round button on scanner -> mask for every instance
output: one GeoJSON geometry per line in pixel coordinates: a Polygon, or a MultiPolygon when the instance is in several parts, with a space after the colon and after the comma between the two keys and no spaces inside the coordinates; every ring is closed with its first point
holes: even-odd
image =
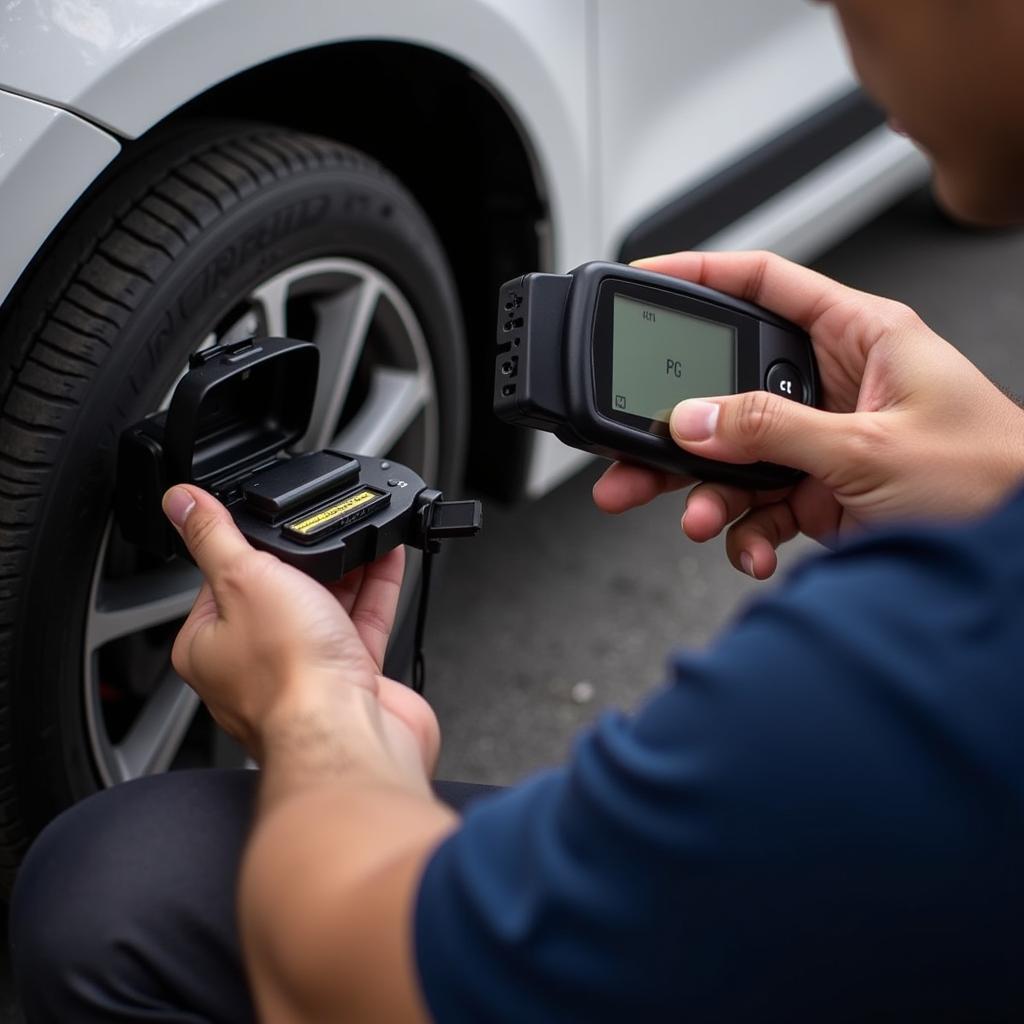
{"type": "Polygon", "coordinates": [[[801,402],[805,402],[806,390],[802,374],[796,366],[785,360],[776,361],[769,369],[766,378],[765,386],[769,392],[801,402]]]}

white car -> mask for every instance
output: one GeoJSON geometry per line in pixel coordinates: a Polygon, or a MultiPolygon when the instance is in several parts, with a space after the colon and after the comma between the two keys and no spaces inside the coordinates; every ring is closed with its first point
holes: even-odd
{"type": "Polygon", "coordinates": [[[100,787],[175,765],[231,761],[239,756],[196,711],[196,699],[169,668],[169,643],[196,590],[196,572],[182,561],[159,564],[124,542],[110,518],[121,429],[161,406],[192,349],[259,331],[311,339],[320,345],[323,371],[307,445],[393,455],[442,488],[495,496],[538,495],[565,477],[582,459],[547,436],[526,436],[504,427],[490,416],[493,323],[498,283],[519,273],[690,247],[769,247],[803,259],[813,255],[923,179],[924,163],[856,89],[828,13],[802,0],[208,0],[8,0],[0,17],[0,295],[4,300],[0,322],[0,854],[11,869],[32,834],[60,808],[100,787]]]}

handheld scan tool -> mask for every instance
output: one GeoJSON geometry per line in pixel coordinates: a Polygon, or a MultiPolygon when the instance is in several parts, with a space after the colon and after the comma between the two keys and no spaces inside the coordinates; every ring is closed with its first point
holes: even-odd
{"type": "Polygon", "coordinates": [[[798,471],[768,463],[737,465],[701,458],[681,450],[669,437],[668,419],[674,405],[685,398],[710,397],[761,389],[810,405],[818,405],[818,373],[809,336],[795,325],[760,307],[698,285],[619,264],[590,262],[564,275],[532,273],[508,282],[500,289],[494,395],[495,413],[506,422],[552,432],[566,444],[604,457],[638,463],[662,470],[759,489],[784,487],[801,479],[798,471]]]}
{"type": "MultiPolygon", "coordinates": [[[[481,507],[477,501],[448,501],[407,467],[390,460],[330,449],[292,456],[288,452],[308,431],[316,391],[319,351],[312,343],[280,338],[258,338],[210,348],[196,353],[175,389],[167,411],[152,415],[122,432],[114,509],[123,537],[163,559],[186,552],[161,511],[162,493],[174,483],[194,483],[213,493],[227,507],[243,535],[254,547],[268,551],[320,581],[329,582],[405,543],[432,555],[443,538],[474,535],[480,529],[481,507]]],[[[429,573],[429,556],[424,562],[417,644],[421,641],[429,573]]]]}

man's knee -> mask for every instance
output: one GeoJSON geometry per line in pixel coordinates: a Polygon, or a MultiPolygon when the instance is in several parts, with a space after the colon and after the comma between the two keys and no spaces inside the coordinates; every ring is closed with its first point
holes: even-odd
{"type": "MultiPolygon", "coordinates": [[[[105,897],[103,878],[86,878],[85,871],[93,867],[95,859],[81,809],[75,808],[53,822],[38,838],[21,866],[11,904],[9,925],[12,961],[18,991],[31,1020],[59,1019],[80,980],[90,978],[97,961],[105,960],[108,941],[103,933],[110,922],[106,912],[112,909],[105,897]],[[85,850],[79,845],[85,839],[85,850]]],[[[91,808],[86,808],[85,820],[91,817],[91,808]]]]}
{"type": "Polygon", "coordinates": [[[161,992],[193,956],[211,956],[220,970],[231,970],[224,962],[237,955],[234,915],[235,877],[246,833],[256,773],[177,773],[143,780],[99,794],[64,813],[39,836],[20,870],[12,901],[10,922],[12,957],[16,982],[31,1019],[88,1019],[88,1011],[111,1020],[116,1002],[123,1011],[125,1001],[137,1000],[140,1008],[153,992],[161,992]]]}

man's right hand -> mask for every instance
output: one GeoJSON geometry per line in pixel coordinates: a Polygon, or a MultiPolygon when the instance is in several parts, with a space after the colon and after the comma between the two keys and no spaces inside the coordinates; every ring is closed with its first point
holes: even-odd
{"type": "MultiPolygon", "coordinates": [[[[687,496],[683,530],[693,541],[706,542],[731,523],[727,538],[727,553],[734,567],[763,580],[777,568],[776,548],[801,533],[828,544],[841,534],[872,524],[903,519],[968,517],[990,509],[1024,481],[1024,412],[988,380],[971,362],[927,327],[914,312],[902,304],[849,288],[770,253],[677,253],[638,262],[642,268],[702,284],[761,305],[798,324],[811,335],[819,365],[824,409],[813,409],[763,391],[679,403],[669,425],[675,442],[695,455],[736,463],[766,460],[804,470],[809,476],[794,487],[781,491],[757,492],[715,483],[699,483],[687,496]]],[[[594,501],[605,511],[618,514],[666,492],[692,484],[693,480],[616,462],[594,486],[594,501]]]]}

